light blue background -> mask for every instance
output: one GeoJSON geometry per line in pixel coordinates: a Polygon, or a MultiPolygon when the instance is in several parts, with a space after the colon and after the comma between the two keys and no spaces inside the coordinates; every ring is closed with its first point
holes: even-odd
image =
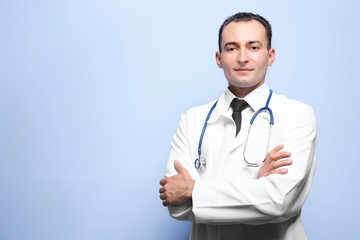
{"type": "Polygon", "coordinates": [[[312,105],[317,115],[318,127],[318,167],[309,197],[303,209],[303,220],[309,239],[356,239],[359,235],[359,135],[359,65],[360,61],[359,4],[355,1],[193,1],[189,0],[177,1],[85,1],[76,0],[42,1],[0,0],[0,240],[45,239],[187,239],[190,224],[171,219],[158,197],[159,180],[164,174],[171,141],[179,120],[180,114],[190,107],[207,102],[218,97],[227,86],[221,70],[217,68],[214,57],[217,46],[217,30],[226,17],[238,11],[253,11],[266,17],[273,25],[273,45],[277,51],[276,63],[269,69],[267,83],[273,90],[312,105]]]}

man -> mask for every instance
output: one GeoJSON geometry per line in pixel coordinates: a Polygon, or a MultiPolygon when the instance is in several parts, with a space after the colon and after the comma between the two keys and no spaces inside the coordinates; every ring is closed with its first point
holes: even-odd
{"type": "MultiPolygon", "coordinates": [[[[275,51],[271,46],[271,27],[267,20],[258,15],[250,13],[238,13],[225,20],[219,31],[219,50],[216,54],[217,65],[223,70],[228,83],[228,88],[221,96],[215,106],[213,102],[189,110],[183,114],[172,144],[165,178],[160,181],[161,187],[159,191],[164,206],[168,206],[171,216],[177,219],[193,221],[190,239],[268,239],[295,239],[307,239],[300,220],[301,208],[308,194],[316,166],[315,151],[316,123],[311,107],[281,95],[271,94],[269,88],[264,84],[267,67],[272,65],[275,59],[275,51]],[[274,121],[269,137],[269,151],[263,162],[252,164],[247,156],[261,151],[261,141],[256,141],[251,148],[243,150],[248,140],[248,133],[251,117],[267,103],[272,110],[274,121]],[[209,115],[201,147],[201,155],[206,157],[206,161],[195,161],[196,169],[193,161],[199,157],[198,148],[204,122],[209,115]],[[213,106],[213,112],[208,113],[213,106]],[[240,103],[241,109],[237,109],[240,103]]],[[[270,121],[269,115],[263,110],[258,116],[260,122],[264,120],[270,121]]],[[[255,128],[255,136],[262,133],[255,128]]]]}

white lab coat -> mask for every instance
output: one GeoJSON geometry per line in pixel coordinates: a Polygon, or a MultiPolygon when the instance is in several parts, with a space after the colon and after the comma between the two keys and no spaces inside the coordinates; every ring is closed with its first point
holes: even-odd
{"type": "MultiPolygon", "coordinates": [[[[290,151],[293,164],[287,167],[289,171],[284,175],[275,174],[257,179],[259,167],[248,167],[243,160],[243,150],[251,118],[256,111],[265,105],[269,92],[268,87],[264,84],[245,97],[250,106],[242,112],[242,128],[235,139],[235,124],[231,116],[232,112],[229,104],[235,96],[228,90],[222,94],[208,122],[202,146],[202,154],[206,159],[206,169],[202,173],[195,169],[194,161],[198,156],[198,144],[203,125],[209,110],[215,101],[204,105],[192,108],[182,115],[178,128],[173,140],[167,167],[166,178],[177,173],[174,167],[174,161],[179,160],[188,170],[195,181],[192,197],[192,201],[180,206],[168,206],[171,216],[177,219],[193,221],[190,240],[247,239],[305,240],[306,236],[300,218],[301,208],[308,194],[316,166],[315,151],[316,124],[314,114],[311,107],[300,102],[274,93],[269,105],[274,113],[274,123],[270,140],[270,150],[279,144],[284,144],[284,151],[290,151]]],[[[269,118],[267,113],[261,113],[260,118],[269,118]]]]}

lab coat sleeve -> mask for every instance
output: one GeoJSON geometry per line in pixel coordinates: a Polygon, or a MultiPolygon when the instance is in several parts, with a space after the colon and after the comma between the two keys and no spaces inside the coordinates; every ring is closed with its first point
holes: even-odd
{"type": "MultiPolygon", "coordinates": [[[[180,122],[177,131],[174,136],[174,138],[171,144],[171,148],[166,172],[165,177],[170,177],[178,173],[174,166],[175,160],[178,160],[185,168],[189,170],[193,178],[194,177],[190,170],[191,169],[190,162],[190,158],[191,158],[188,139],[187,133],[186,120],[186,114],[182,114],[180,122]]],[[[174,218],[180,220],[185,220],[194,221],[194,215],[192,211],[192,202],[190,201],[182,205],[169,205],[168,208],[170,215],[174,218]]]]}
{"type": "Polygon", "coordinates": [[[248,179],[244,180],[237,176],[227,176],[227,179],[220,181],[196,181],[193,193],[193,210],[196,223],[220,224],[229,223],[259,224],[283,222],[299,213],[309,191],[312,178],[316,167],[315,152],[316,124],[315,118],[312,110],[308,105],[300,104],[290,111],[287,111],[286,116],[278,123],[281,127],[278,134],[276,145],[284,144],[284,151],[290,151],[293,164],[287,167],[289,171],[285,175],[274,174],[258,179],[248,179]]]}

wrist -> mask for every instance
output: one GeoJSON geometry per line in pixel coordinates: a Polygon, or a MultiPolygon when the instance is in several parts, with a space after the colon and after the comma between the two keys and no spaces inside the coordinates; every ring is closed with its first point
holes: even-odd
{"type": "Polygon", "coordinates": [[[195,182],[196,181],[191,180],[190,182],[189,180],[189,185],[188,189],[187,194],[186,193],[187,198],[192,199],[192,193],[194,188],[195,182]]]}

